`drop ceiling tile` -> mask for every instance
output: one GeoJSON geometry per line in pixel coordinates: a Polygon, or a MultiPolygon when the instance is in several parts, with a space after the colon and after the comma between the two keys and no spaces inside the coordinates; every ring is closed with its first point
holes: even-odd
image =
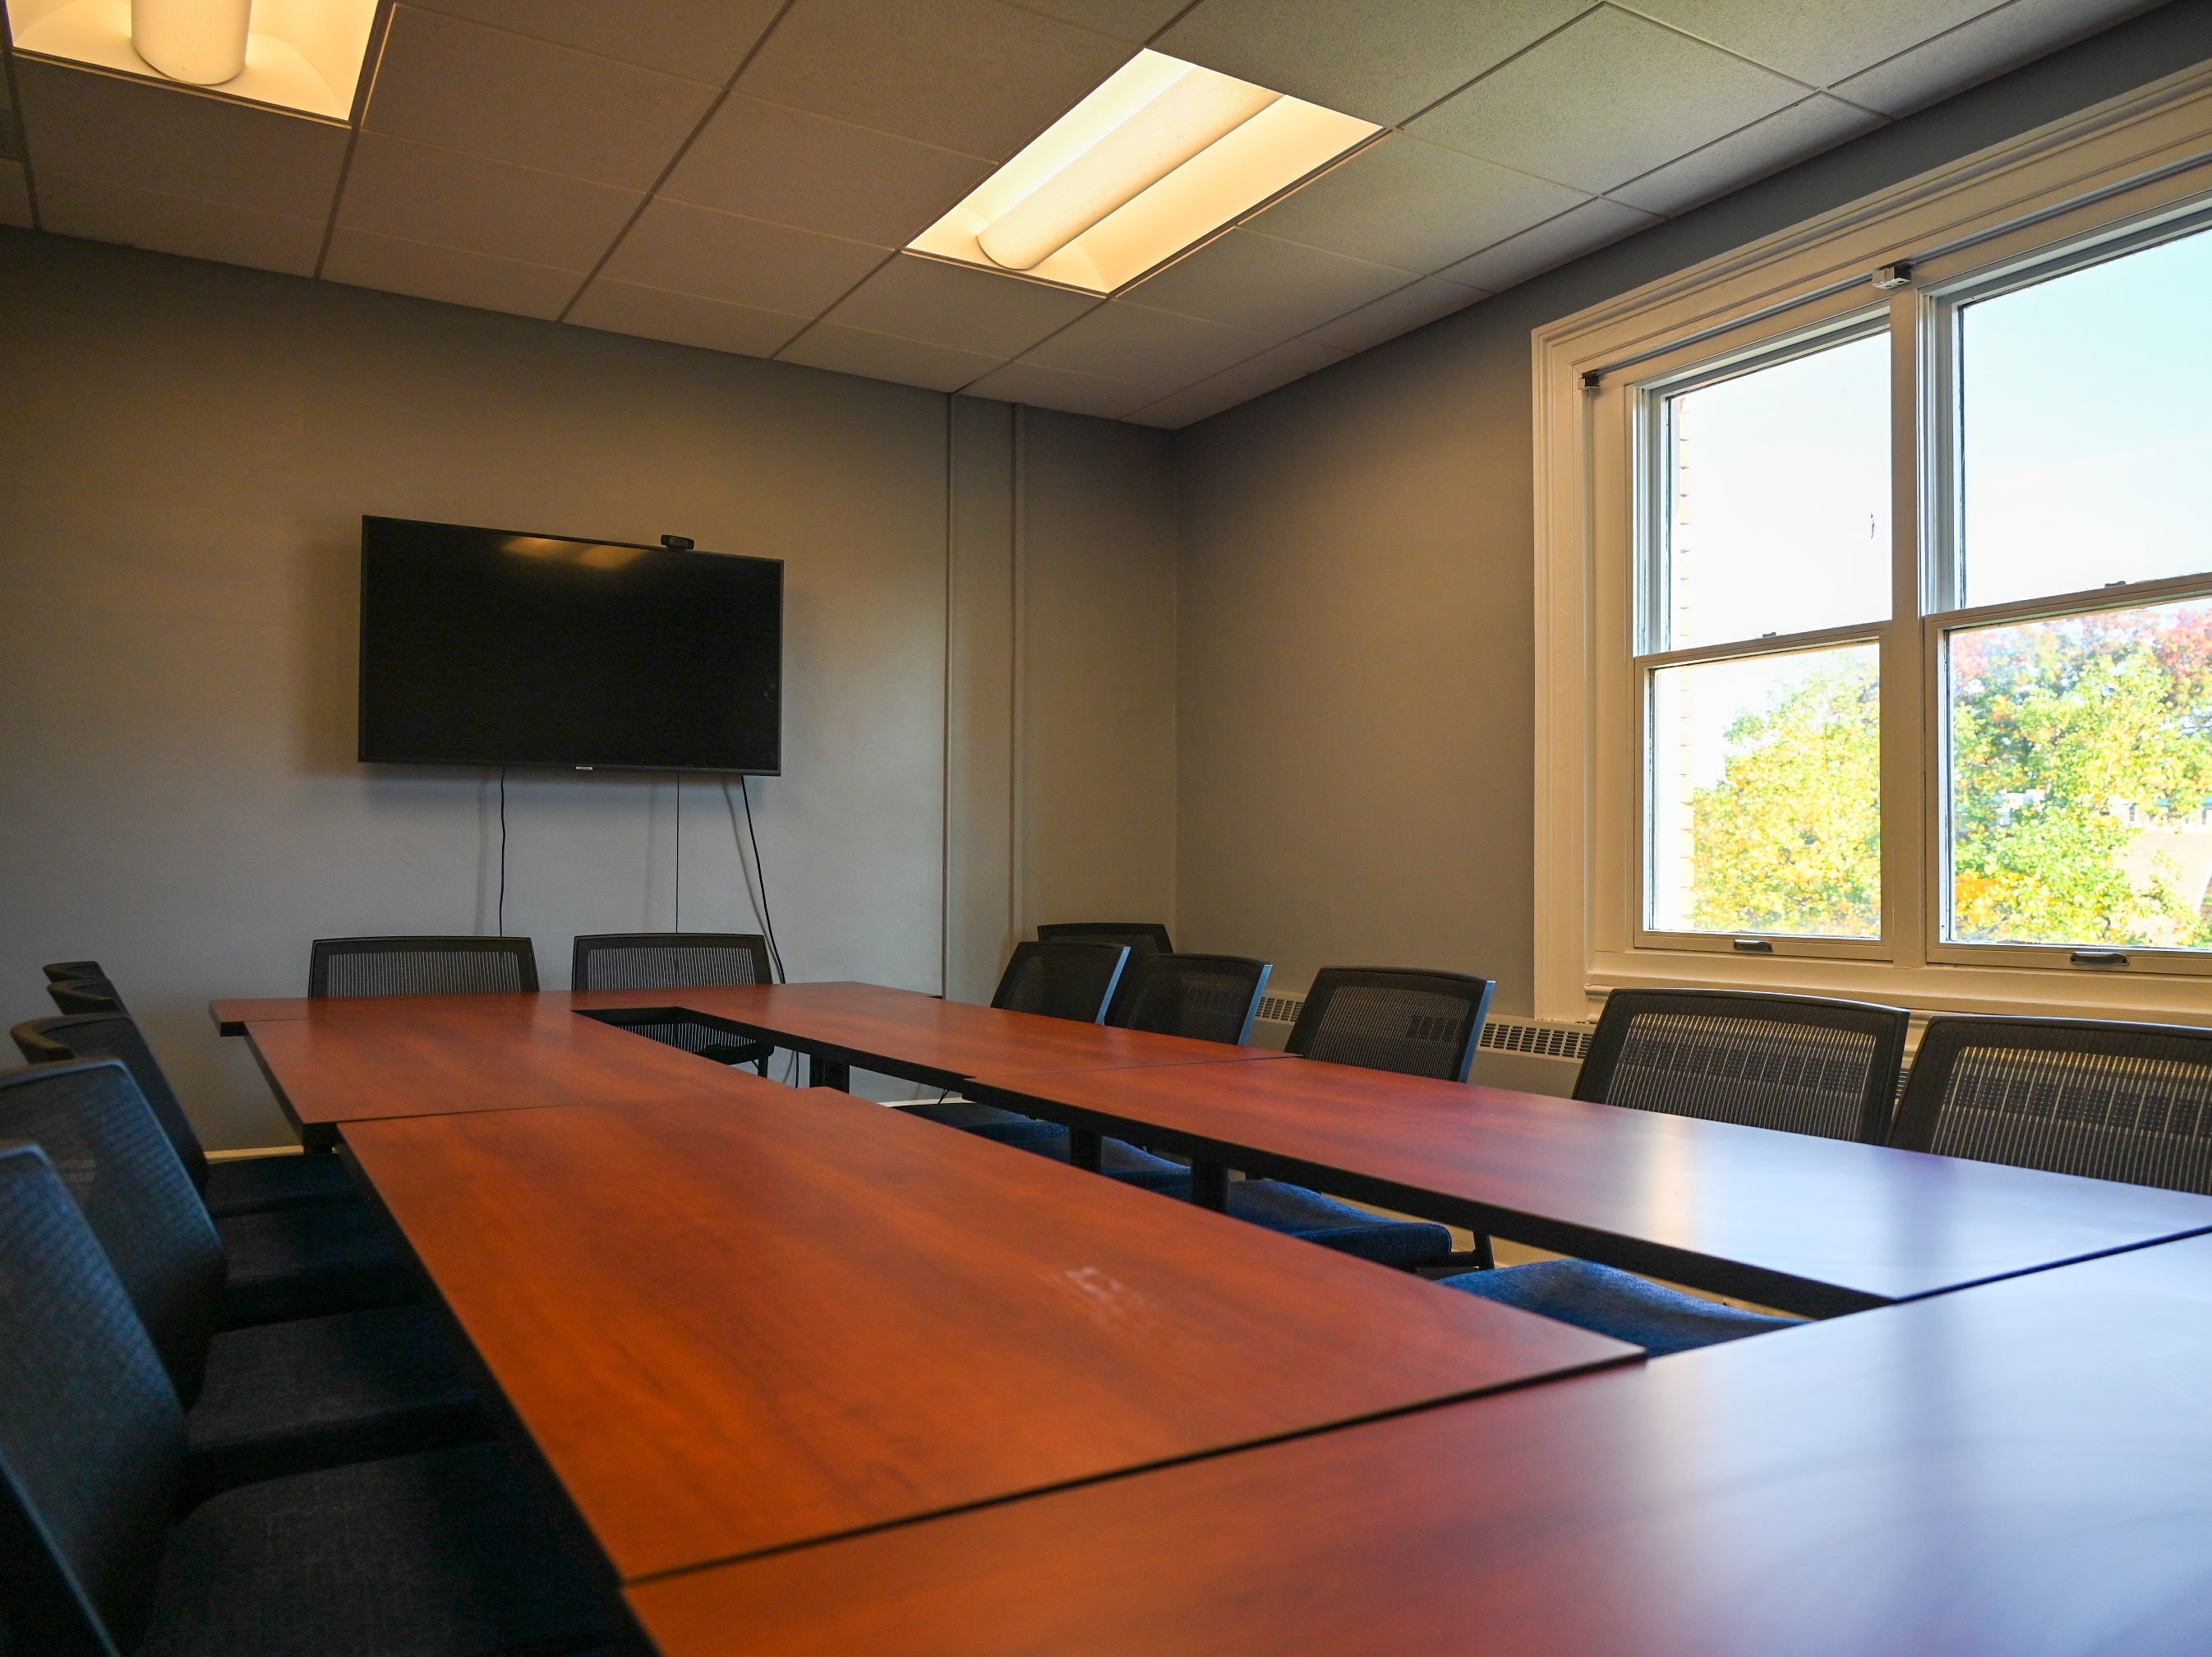
{"type": "Polygon", "coordinates": [[[1394,135],[1354,156],[1255,217],[1251,227],[1267,235],[1411,271],[1429,273],[1588,199],[1587,194],[1401,135],[1394,135]]]}
{"type": "Polygon", "coordinates": [[[797,0],[737,82],[748,94],[996,161],[1005,160],[1105,79],[1133,52],[1131,45],[990,0],[797,0]]]}
{"type": "Polygon", "coordinates": [[[1659,216],[1601,198],[1586,203],[1551,221],[1510,239],[1439,273],[1467,287],[1498,291],[1659,222],[1659,216]]]}
{"type": "Polygon", "coordinates": [[[606,0],[423,0],[424,8],[720,88],[730,78],[780,9],[781,0],[651,0],[651,3],[611,4],[606,0]]]}
{"type": "Polygon", "coordinates": [[[1018,355],[1102,302],[1093,296],[903,253],[879,269],[829,314],[840,325],[1002,359],[1018,355]]]}
{"type": "Polygon", "coordinates": [[[1121,295],[1137,305],[1243,326],[1281,337],[1299,334],[1405,284],[1413,273],[1240,228],[1221,237],[1121,295]]]}
{"type": "Polygon", "coordinates": [[[1796,83],[1638,17],[1607,7],[1599,9],[1409,125],[1409,130],[1424,139],[1528,174],[1594,192],[1607,190],[1801,99],[1805,90],[1796,83]]]}
{"type": "Polygon", "coordinates": [[[1432,277],[1425,277],[1311,331],[1305,337],[1349,352],[1363,350],[1451,314],[1489,295],[1486,291],[1432,277]]]}
{"type": "Polygon", "coordinates": [[[1838,84],[1833,89],[1841,96],[1892,116],[1902,116],[2149,9],[2145,0],[2015,0],[1838,84]]]}
{"type": "Polygon", "coordinates": [[[1150,387],[1018,360],[1009,362],[964,388],[969,394],[1117,420],[1159,396],[1158,387],[1150,387]]]}
{"type": "Polygon", "coordinates": [[[957,390],[999,367],[1004,359],[933,345],[826,322],[817,322],[779,353],[780,360],[943,392],[957,390]]]}
{"type": "Polygon", "coordinates": [[[1259,356],[1134,412],[1130,418],[1140,423],[1176,428],[1263,394],[1346,358],[1349,353],[1304,339],[1287,341],[1259,356]]]}
{"type": "Polygon", "coordinates": [[[333,231],[323,269],[323,277],[331,281],[471,307],[550,320],[558,315],[578,288],[577,274],[342,227],[333,231]]]}
{"type": "Polygon", "coordinates": [[[888,247],[902,246],[933,223],[992,171],[990,162],[792,107],[734,95],[727,100],[679,161],[660,192],[672,199],[888,247]]]}
{"type": "Polygon", "coordinates": [[[18,58],[15,62],[23,125],[31,155],[65,159],[69,171],[80,179],[101,179],[137,189],[297,219],[326,220],[336,192],[349,133],[344,126],[233,102],[180,89],[18,58]]]}
{"type": "Polygon", "coordinates": [[[1167,390],[1190,383],[1250,357],[1278,342],[1277,338],[1249,330],[1147,308],[1114,300],[1089,313],[1025,354],[1022,361],[1167,390]]]}
{"type": "Polygon", "coordinates": [[[259,212],[226,203],[211,203],[137,188],[112,180],[40,168],[38,177],[40,216],[46,231],[295,275],[312,275],[325,228],[322,222],[259,212]]]}
{"type": "Polygon", "coordinates": [[[764,357],[772,356],[808,325],[806,319],[615,281],[602,277],[593,281],[567,314],[566,321],[580,326],[726,352],[764,357]]]}
{"type": "Polygon", "coordinates": [[[1237,400],[1220,392],[1192,387],[1176,393],[1122,417],[1130,423],[1165,429],[1178,429],[1232,407],[1237,400]]]}
{"type": "Polygon", "coordinates": [[[715,94],[705,85],[404,4],[397,7],[366,116],[367,129],[641,192],[651,187],[710,106],[715,94]]]}
{"type": "Polygon", "coordinates": [[[1611,191],[1610,198],[1662,216],[1678,213],[1778,171],[1884,123],[1884,118],[1824,94],[1816,94],[1611,191]]]}
{"type": "Polygon", "coordinates": [[[1019,9],[1078,25],[1136,44],[1143,44],[1192,3],[1190,0],[1010,0],[1019,9]]]}
{"type": "Polygon", "coordinates": [[[1386,126],[1403,121],[1589,9],[1585,0],[1205,0],[1155,43],[1158,50],[1386,126]]]}
{"type": "Polygon", "coordinates": [[[622,281],[809,318],[818,315],[848,292],[887,256],[880,248],[656,198],[629,231],[604,267],[604,274],[622,281]]]}
{"type": "Polygon", "coordinates": [[[360,136],[339,204],[337,223],[383,235],[580,272],[592,269],[643,201],[642,194],[366,131],[360,136]]]}
{"type": "Polygon", "coordinates": [[[1842,5],[1832,0],[1629,0],[1631,9],[1808,83],[1822,88],[2002,3],[2004,0],[1855,0],[1842,5]]]}
{"type": "Polygon", "coordinates": [[[27,173],[20,161],[0,160],[0,224],[27,228],[33,225],[27,173]]]}

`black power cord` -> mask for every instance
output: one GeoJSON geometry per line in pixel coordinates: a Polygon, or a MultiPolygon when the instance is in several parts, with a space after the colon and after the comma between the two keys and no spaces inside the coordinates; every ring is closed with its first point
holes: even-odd
{"type": "Polygon", "coordinates": [[[761,898],[761,913],[773,968],[778,982],[788,982],[779,943],[775,936],[759,846],[750,801],[749,776],[740,774],[739,792],[744,802],[748,838],[751,844],[754,871],[761,898]]]}
{"type": "Polygon", "coordinates": [[[674,773],[676,788],[674,876],[674,931],[681,934],[681,883],[684,791],[683,773],[674,773]]]}
{"type": "Polygon", "coordinates": [[[500,768],[498,780],[500,838],[499,876],[497,906],[497,931],[499,936],[505,936],[504,913],[507,880],[507,765],[500,768]]]}

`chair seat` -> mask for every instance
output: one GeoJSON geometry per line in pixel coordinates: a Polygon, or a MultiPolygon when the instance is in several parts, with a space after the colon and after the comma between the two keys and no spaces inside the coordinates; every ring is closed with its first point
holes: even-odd
{"type": "Polygon", "coordinates": [[[899,1106],[907,1114],[964,1130],[975,1131],[1014,1125],[1044,1126],[1036,1118],[969,1100],[956,1099],[941,1101],[930,1101],[899,1106]]]}
{"type": "Polygon", "coordinates": [[[465,1443],[489,1436],[490,1428],[451,1343],[428,1307],[416,1304],[259,1325],[218,1335],[211,1343],[200,1393],[185,1419],[187,1477],[194,1496],[202,1498],[236,1485],[384,1457],[465,1443]]]}
{"type": "Polygon", "coordinates": [[[501,1446],[485,1445],[398,1457],[248,1485],[209,1499],[168,1536],[149,1630],[135,1657],[543,1657],[598,1648],[616,1635],[620,1623],[579,1565],[568,1557],[524,1475],[501,1446]]]}
{"type": "Polygon", "coordinates": [[[1642,1347],[1654,1357],[1795,1326],[1802,1320],[1753,1313],[1674,1290],[1617,1269],[1583,1260],[1559,1259],[1462,1274],[1438,1280],[1443,1286],[1515,1307],[1642,1347]]]}
{"type": "MultiPolygon", "coordinates": [[[[1429,1222],[1389,1219],[1296,1185],[1269,1180],[1242,1180],[1230,1184],[1227,1212],[1236,1218],[1386,1265],[1408,1268],[1440,1262],[1451,1252],[1450,1234],[1445,1228],[1429,1222]]],[[[1101,1171],[1109,1177],[1188,1202],[1192,1193],[1190,1168],[1108,1137],[1103,1143],[1101,1171]]],[[[987,1136],[1063,1162],[1069,1159],[1069,1131],[1059,1124],[1036,1122],[978,1130],[987,1136]]]]}
{"type": "Polygon", "coordinates": [[[213,1163],[208,1167],[208,1182],[201,1195],[211,1216],[220,1219],[244,1214],[358,1200],[359,1194],[338,1156],[325,1154],[283,1154],[213,1163]]]}
{"type": "Polygon", "coordinates": [[[216,1223],[228,1263],[219,1324],[227,1329],[403,1303],[417,1298],[416,1281],[365,1205],[356,1203],[290,1209],[228,1217],[216,1223]]]}

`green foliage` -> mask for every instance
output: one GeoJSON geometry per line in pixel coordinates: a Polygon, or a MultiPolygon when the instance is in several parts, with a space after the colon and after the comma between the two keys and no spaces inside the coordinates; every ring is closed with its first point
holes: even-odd
{"type": "MultiPolygon", "coordinates": [[[[1950,647],[1954,935],[1965,940],[2212,947],[2212,923],[2176,886],[2177,867],[2128,855],[2142,830],[2195,821],[2212,798],[2212,608],[2175,606],[1989,628],[1955,636],[1950,647]]],[[[1840,654],[1791,682],[1768,708],[1738,719],[1728,728],[1723,777],[1691,800],[1696,889],[1692,923],[1703,929],[1875,936],[1880,918],[1879,689],[1870,657],[1840,654]]]]}

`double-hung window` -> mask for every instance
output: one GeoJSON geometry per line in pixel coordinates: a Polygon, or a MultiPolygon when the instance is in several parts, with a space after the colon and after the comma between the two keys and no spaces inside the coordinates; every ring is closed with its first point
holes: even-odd
{"type": "Polygon", "coordinates": [[[1577,1017],[1589,997],[1620,983],[1729,982],[1949,1006],[2191,1015],[2212,966],[2212,85],[2197,104],[2169,97],[2160,168],[2112,182],[2113,121],[1960,186],[1938,220],[1909,192],[1892,222],[1861,208],[1825,251],[1815,235],[1631,305],[1540,332],[1540,551],[1539,1012],[1577,1017]],[[1846,274],[1819,265],[1861,247],[1907,255],[1846,274]]]}

